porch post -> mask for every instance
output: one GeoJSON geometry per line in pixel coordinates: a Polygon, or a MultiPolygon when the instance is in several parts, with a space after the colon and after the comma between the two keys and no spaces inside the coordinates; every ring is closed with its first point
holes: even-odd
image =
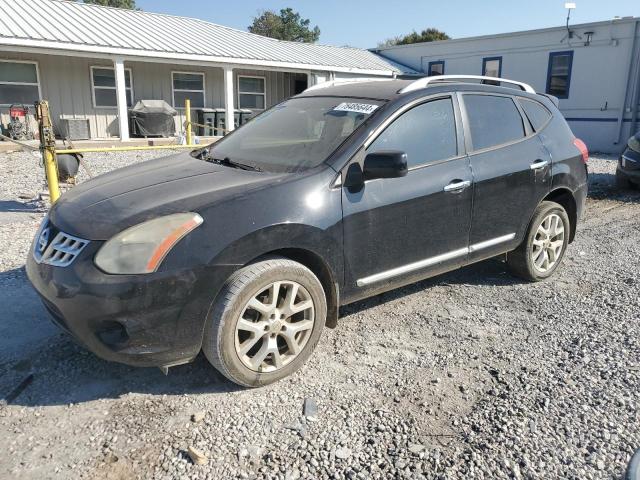
{"type": "Polygon", "coordinates": [[[120,138],[122,142],[130,140],[129,133],[128,108],[127,104],[124,60],[121,56],[114,59],[115,77],[116,82],[117,106],[120,138]]]}
{"type": "Polygon", "coordinates": [[[225,124],[226,128],[229,132],[235,129],[234,100],[234,93],[233,70],[230,66],[224,66],[224,88],[225,124]]]}

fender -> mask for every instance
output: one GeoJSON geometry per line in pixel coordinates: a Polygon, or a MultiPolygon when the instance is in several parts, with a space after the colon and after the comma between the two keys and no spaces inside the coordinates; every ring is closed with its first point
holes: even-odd
{"type": "Polygon", "coordinates": [[[278,224],[251,233],[233,243],[226,248],[211,261],[211,269],[226,268],[238,269],[260,257],[270,254],[279,254],[290,258],[303,264],[313,271],[320,280],[326,293],[327,301],[327,313],[326,326],[330,328],[336,328],[338,319],[340,302],[340,293],[344,280],[344,261],[341,241],[342,235],[341,221],[335,225],[326,230],[300,224],[278,224]]]}
{"type": "Polygon", "coordinates": [[[252,232],[229,245],[210,261],[210,266],[227,265],[233,265],[242,266],[261,256],[276,251],[288,249],[306,250],[321,258],[335,280],[342,287],[344,270],[341,241],[342,229],[339,223],[326,230],[307,225],[299,224],[281,223],[252,232]]]}

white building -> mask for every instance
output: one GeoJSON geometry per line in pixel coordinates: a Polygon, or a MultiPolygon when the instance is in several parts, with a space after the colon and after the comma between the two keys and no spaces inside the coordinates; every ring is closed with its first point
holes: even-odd
{"type": "Polygon", "coordinates": [[[570,32],[564,27],[553,28],[373,49],[375,53],[428,75],[443,74],[485,74],[523,81],[532,85],[537,91],[550,93],[560,98],[560,108],[576,135],[584,140],[592,151],[616,153],[622,150],[627,138],[638,130],[638,118],[640,98],[640,19],[632,17],[608,21],[570,26],[570,32]]]}
{"type": "MultiPolygon", "coordinates": [[[[90,5],[72,1],[50,0],[0,0],[0,123],[7,125],[9,105],[16,103],[32,104],[39,99],[49,100],[57,131],[61,131],[61,119],[88,119],[92,139],[119,136],[126,141],[129,134],[127,109],[139,100],[164,100],[182,113],[185,99],[190,98],[194,110],[201,108],[225,108],[227,116],[237,108],[261,111],[316,83],[331,79],[359,77],[388,78],[413,71],[367,50],[279,41],[196,19],[90,5]]],[[[177,131],[181,130],[184,117],[176,117],[177,131]]],[[[216,8],[212,2],[206,8],[216,8]]]]}

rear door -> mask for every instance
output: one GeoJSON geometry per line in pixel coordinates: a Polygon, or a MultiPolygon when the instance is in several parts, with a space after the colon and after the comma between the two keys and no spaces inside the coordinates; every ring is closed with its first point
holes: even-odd
{"type": "Polygon", "coordinates": [[[535,208],[551,189],[551,160],[548,152],[532,128],[515,99],[508,95],[476,93],[460,93],[465,127],[465,139],[474,179],[473,210],[469,244],[471,262],[487,258],[512,249],[520,243],[535,208]]]}
{"type": "Polygon", "coordinates": [[[413,276],[421,277],[460,265],[466,260],[471,215],[472,179],[468,158],[464,154],[456,98],[444,96],[419,103],[397,117],[367,147],[356,160],[361,162],[367,153],[388,150],[400,150],[407,154],[409,172],[405,177],[367,181],[362,190],[354,193],[343,187],[343,212],[344,244],[347,286],[362,294],[371,290],[384,289],[391,284],[413,276]]]}

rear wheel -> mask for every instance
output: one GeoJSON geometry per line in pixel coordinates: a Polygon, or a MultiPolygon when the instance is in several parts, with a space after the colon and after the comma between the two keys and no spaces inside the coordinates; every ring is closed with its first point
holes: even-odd
{"type": "Polygon", "coordinates": [[[551,276],[559,266],[564,256],[570,235],[570,224],[567,213],[562,206],[554,202],[544,201],[538,207],[528,228],[527,233],[523,241],[517,249],[507,254],[507,263],[513,274],[530,281],[541,281],[551,276]]]}
{"type": "Polygon", "coordinates": [[[315,275],[303,265],[285,258],[274,257],[248,265],[231,276],[218,296],[206,326],[202,349],[208,359],[221,373],[234,382],[244,386],[253,387],[269,384],[289,375],[302,366],[315,347],[320,337],[326,318],[326,299],[322,285],[315,275]]]}

